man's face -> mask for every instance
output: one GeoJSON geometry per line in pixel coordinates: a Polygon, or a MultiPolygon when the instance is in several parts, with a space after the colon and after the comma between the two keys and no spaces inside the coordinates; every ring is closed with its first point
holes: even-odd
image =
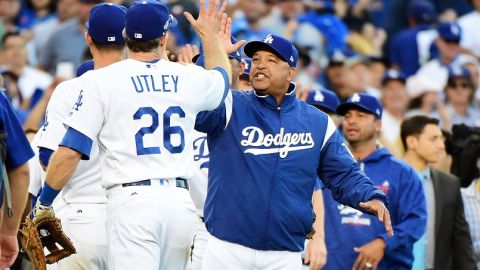
{"type": "Polygon", "coordinates": [[[437,162],[441,154],[445,147],[444,140],[441,130],[439,126],[434,124],[427,124],[420,135],[414,136],[407,137],[407,141],[409,145],[409,149],[415,152],[420,158],[424,160],[428,163],[432,163],[437,162]],[[412,139],[408,140],[409,137],[412,139]]]}
{"type": "Polygon", "coordinates": [[[383,104],[386,110],[393,111],[405,111],[407,107],[408,103],[408,96],[406,92],[405,86],[403,82],[396,80],[392,80],[387,82],[386,81],[382,94],[382,98],[383,104]]]}
{"type": "Polygon", "coordinates": [[[27,54],[26,43],[24,38],[20,36],[11,36],[6,39],[3,48],[7,64],[16,67],[21,66],[26,64],[27,60],[27,54]]]}
{"type": "Polygon", "coordinates": [[[302,1],[296,0],[282,0],[277,2],[277,5],[281,11],[283,16],[288,19],[292,19],[297,17],[299,14],[303,12],[304,7],[302,1]]]}
{"type": "Polygon", "coordinates": [[[74,17],[78,15],[79,11],[80,5],[77,0],[59,0],[57,3],[57,10],[58,16],[61,21],[64,21],[74,17]]]}
{"type": "Polygon", "coordinates": [[[276,96],[286,92],[290,82],[293,78],[295,74],[295,69],[290,67],[287,62],[280,58],[272,52],[259,50],[252,57],[252,64],[250,72],[250,80],[254,89],[260,94],[265,95],[271,95],[276,96]]]}
{"type": "Polygon", "coordinates": [[[242,0],[240,3],[240,7],[244,12],[249,22],[254,23],[258,21],[264,14],[266,11],[267,7],[264,0],[242,0]]]}
{"type": "Polygon", "coordinates": [[[359,109],[351,108],[347,112],[344,116],[343,121],[343,131],[345,139],[352,145],[356,145],[368,142],[377,137],[378,132],[380,131],[381,125],[381,121],[377,119],[374,115],[359,109]]]}

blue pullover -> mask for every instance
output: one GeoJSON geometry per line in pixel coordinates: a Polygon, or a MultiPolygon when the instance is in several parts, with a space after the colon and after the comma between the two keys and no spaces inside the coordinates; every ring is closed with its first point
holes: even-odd
{"type": "Polygon", "coordinates": [[[205,206],[204,215],[208,231],[217,238],[258,250],[275,250],[302,251],[305,237],[312,227],[313,215],[311,200],[317,176],[325,180],[326,186],[332,190],[335,198],[347,205],[358,207],[360,202],[377,198],[387,203],[385,195],[373,186],[371,182],[361,171],[345,145],[333,122],[326,114],[296,98],[293,83],[282,102],[279,106],[273,96],[260,96],[253,92],[232,91],[223,105],[214,111],[201,113],[197,117],[196,130],[207,133],[210,155],[208,192],[205,206]]]}
{"type": "Polygon", "coordinates": [[[422,184],[415,172],[410,166],[395,158],[384,147],[374,152],[366,158],[360,161],[360,165],[364,170],[365,174],[370,178],[376,187],[382,190],[388,197],[390,204],[389,208],[395,237],[389,238],[385,232],[384,225],[376,217],[364,214],[356,210],[335,201],[330,191],[323,189],[325,210],[325,239],[327,247],[327,263],[323,269],[351,269],[359,254],[354,251],[354,247],[359,247],[378,238],[384,238],[386,245],[385,254],[377,269],[411,269],[413,261],[413,245],[425,232],[427,218],[425,197],[422,184]]]}

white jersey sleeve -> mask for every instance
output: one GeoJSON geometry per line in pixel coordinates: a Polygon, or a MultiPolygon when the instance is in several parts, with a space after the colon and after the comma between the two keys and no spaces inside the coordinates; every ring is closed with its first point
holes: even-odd
{"type": "Polygon", "coordinates": [[[34,196],[38,196],[44,181],[45,177],[45,173],[42,168],[40,164],[37,145],[40,133],[37,133],[31,143],[31,146],[34,151],[35,155],[28,161],[29,169],[29,181],[28,192],[34,196]]]}
{"type": "Polygon", "coordinates": [[[82,76],[85,83],[76,87],[75,89],[71,89],[71,91],[75,91],[77,97],[75,102],[72,106],[64,121],[65,125],[74,129],[93,140],[96,138],[102,126],[104,118],[104,108],[97,89],[88,76],[91,72],[82,76]]]}
{"type": "Polygon", "coordinates": [[[197,209],[197,214],[203,218],[203,211],[206,198],[208,183],[209,155],[209,151],[207,141],[207,134],[195,131],[194,130],[193,137],[193,176],[189,179],[190,193],[191,197],[194,204],[197,209]]]}
{"type": "Polygon", "coordinates": [[[57,150],[59,142],[61,141],[65,133],[66,129],[63,123],[66,114],[69,110],[73,104],[69,101],[72,99],[65,95],[70,89],[68,88],[75,82],[73,81],[78,79],[74,79],[72,80],[66,81],[59,84],[56,88],[49,101],[46,111],[45,116],[45,120],[43,125],[39,131],[38,147],[46,148],[54,151],[57,150]]]}

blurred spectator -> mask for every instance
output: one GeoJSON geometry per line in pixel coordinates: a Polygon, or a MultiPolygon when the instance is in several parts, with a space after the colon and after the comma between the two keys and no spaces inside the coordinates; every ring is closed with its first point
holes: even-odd
{"type": "Polygon", "coordinates": [[[2,39],[2,45],[5,56],[5,68],[18,76],[18,86],[21,96],[21,102],[20,107],[25,110],[30,110],[40,98],[46,88],[51,84],[53,79],[49,74],[32,67],[27,64],[27,51],[25,38],[18,32],[8,32],[2,39]]]}
{"type": "Polygon", "coordinates": [[[56,29],[55,31],[48,40],[45,48],[48,48],[40,55],[39,62],[39,67],[47,71],[51,74],[56,74],[57,70],[57,65],[69,65],[72,75],[74,72],[82,62],[82,58],[84,51],[87,47],[84,35],[85,29],[84,24],[87,20],[90,9],[96,4],[103,2],[100,0],[77,0],[79,4],[79,15],[73,19],[66,22],[56,29]]]}
{"type": "Polygon", "coordinates": [[[297,64],[295,77],[294,79],[295,83],[306,91],[322,87],[318,82],[314,81],[318,74],[316,74],[318,70],[314,67],[314,64],[311,59],[309,54],[308,49],[300,46],[295,46],[298,50],[298,55],[299,55],[297,64]]]}
{"type": "Polygon", "coordinates": [[[428,61],[430,57],[430,46],[436,37],[438,33],[433,29],[432,25],[435,21],[436,17],[435,11],[433,5],[429,2],[425,0],[420,0],[416,1],[411,1],[408,7],[407,16],[409,25],[409,29],[405,29],[394,36],[390,45],[389,57],[391,62],[394,67],[400,69],[407,77],[417,72],[421,65],[422,65],[428,61]]]}
{"type": "Polygon", "coordinates": [[[323,83],[326,88],[331,90],[336,93],[339,98],[343,101],[347,99],[353,94],[345,85],[345,71],[344,67],[345,57],[342,53],[335,53],[329,60],[328,64],[324,73],[324,78],[323,83]]]}
{"type": "Polygon", "coordinates": [[[476,269],[472,248],[472,243],[467,223],[465,219],[462,198],[460,192],[460,181],[455,177],[430,168],[430,164],[438,161],[440,153],[444,151],[445,145],[438,120],[425,116],[415,116],[404,120],[401,127],[401,137],[405,152],[404,160],[413,167],[422,181],[425,192],[428,217],[426,234],[414,245],[414,253],[415,259],[413,269],[431,269],[444,270],[468,269],[472,270],[476,269]]]}
{"type": "MultiPolygon", "coordinates": [[[[465,124],[474,127],[480,127],[480,112],[478,109],[474,108],[472,103],[475,90],[468,69],[461,67],[450,67],[448,72],[449,72],[447,84],[445,88],[446,99],[447,101],[445,108],[446,112],[449,117],[449,123],[446,124],[441,121],[441,125],[448,130],[450,130],[452,125],[464,123],[465,124]]],[[[438,118],[438,112],[433,115],[438,118]]]]}
{"type": "Polygon", "coordinates": [[[410,99],[406,116],[408,117],[418,115],[424,115],[428,116],[432,114],[440,100],[439,95],[442,89],[440,83],[427,77],[418,75],[415,75],[408,78],[406,85],[408,95],[410,99]]]}
{"type": "Polygon", "coordinates": [[[480,24],[480,0],[470,0],[470,2],[474,8],[473,11],[463,16],[458,19],[458,23],[462,29],[463,34],[462,37],[461,42],[461,46],[471,51],[476,57],[480,57],[480,36],[478,31],[478,27],[480,24]]]}
{"type": "Polygon", "coordinates": [[[288,35],[291,35],[291,30],[286,26],[291,22],[295,22],[297,17],[304,12],[304,4],[299,0],[276,0],[270,13],[261,22],[262,27],[266,29],[271,33],[277,35],[288,37],[288,35]]]}
{"type": "Polygon", "coordinates": [[[17,29],[17,25],[15,20],[20,11],[21,5],[21,1],[19,0],[0,0],[0,39],[6,32],[18,30],[17,29]]]}
{"type": "Polygon", "coordinates": [[[330,191],[323,189],[325,212],[325,232],[328,256],[326,265],[323,269],[361,269],[409,269],[413,261],[412,250],[414,242],[424,234],[426,223],[426,212],[425,199],[421,183],[412,168],[394,157],[384,148],[380,148],[377,144],[378,135],[381,129],[382,107],[379,101],[375,97],[365,94],[355,94],[347,102],[337,107],[338,114],[344,116],[343,123],[343,134],[354,156],[358,160],[360,167],[376,186],[384,192],[389,198],[394,234],[392,238],[387,237],[381,224],[376,217],[358,211],[334,201],[330,191]]]}
{"type": "Polygon", "coordinates": [[[399,158],[403,156],[403,151],[400,138],[400,127],[407,109],[409,99],[406,91],[405,82],[405,75],[395,70],[390,70],[386,72],[382,82],[383,87],[382,94],[382,103],[384,107],[382,118],[382,124],[380,140],[385,147],[395,156],[399,158]]]}
{"type": "MultiPolygon", "coordinates": [[[[183,12],[187,11],[195,17],[198,17],[198,8],[194,1],[188,0],[167,0],[170,10],[171,14],[177,19],[178,25],[170,30],[170,32],[167,49],[168,49],[174,54],[178,53],[177,48],[184,45],[189,44],[193,44],[195,41],[196,35],[194,31],[186,19],[183,15],[183,12]]],[[[134,0],[128,0],[132,2],[134,0]]]]}
{"type": "Polygon", "coordinates": [[[380,98],[381,94],[380,90],[375,88],[370,85],[371,77],[369,66],[369,62],[368,58],[361,56],[354,56],[349,58],[345,61],[344,68],[345,68],[344,72],[345,86],[351,91],[350,96],[354,93],[367,93],[376,97],[376,98],[380,98]]]}
{"type": "Polygon", "coordinates": [[[369,60],[370,80],[370,85],[375,88],[377,89],[381,89],[382,87],[382,81],[389,65],[384,57],[371,56],[370,55],[369,60]]]}
{"type": "Polygon", "coordinates": [[[473,244],[474,252],[475,259],[477,264],[477,269],[480,269],[480,178],[472,182],[469,187],[460,189],[461,191],[465,209],[465,217],[469,225],[471,235],[473,244]]]}
{"type": "Polygon", "coordinates": [[[42,23],[37,24],[33,26],[32,31],[33,37],[30,42],[32,51],[30,52],[29,63],[32,65],[38,65],[38,58],[50,48],[46,47],[49,39],[52,35],[55,30],[63,23],[73,18],[77,15],[79,11],[79,7],[78,0],[60,0],[52,2],[54,3],[56,2],[57,12],[55,17],[51,17],[47,20],[42,21],[42,23]]]}
{"type": "Polygon", "coordinates": [[[470,56],[463,54],[463,50],[459,44],[462,36],[461,29],[457,23],[447,22],[449,23],[440,23],[437,27],[438,36],[432,46],[433,50],[432,53],[434,58],[425,64],[418,70],[417,74],[428,77],[433,80],[437,81],[442,84],[442,89],[446,85],[448,77],[448,67],[460,66],[464,58],[470,56]],[[434,49],[439,49],[437,54],[434,49]]]}
{"type": "Polygon", "coordinates": [[[337,49],[340,52],[348,52],[347,41],[349,31],[344,22],[335,15],[334,7],[332,1],[333,0],[308,0],[303,3],[309,8],[307,12],[299,17],[298,20],[301,25],[305,23],[313,25],[317,30],[321,32],[324,38],[327,56],[331,57],[337,49]]]}
{"type": "Polygon", "coordinates": [[[232,28],[232,35],[236,37],[237,39],[242,40],[242,39],[247,41],[260,40],[265,36],[269,34],[267,30],[262,26],[260,22],[263,17],[268,14],[267,3],[262,0],[239,0],[238,4],[239,10],[236,11],[233,17],[232,28]]]}
{"type": "Polygon", "coordinates": [[[5,93],[12,105],[12,107],[19,121],[22,126],[26,120],[28,116],[28,111],[21,108],[21,106],[23,99],[21,95],[20,91],[18,87],[18,76],[10,71],[6,70],[1,73],[4,79],[4,85],[0,85],[0,88],[5,87],[5,93]]]}

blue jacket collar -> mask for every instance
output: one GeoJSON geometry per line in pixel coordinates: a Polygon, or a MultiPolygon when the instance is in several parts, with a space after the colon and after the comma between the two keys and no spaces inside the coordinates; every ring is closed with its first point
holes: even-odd
{"type": "Polygon", "coordinates": [[[280,108],[283,110],[287,110],[293,107],[297,98],[296,97],[296,85],[292,82],[290,82],[289,88],[287,92],[284,96],[280,105],[277,104],[276,98],[270,95],[261,95],[257,94],[254,90],[254,94],[257,100],[263,105],[271,109],[276,110],[280,108]]]}

